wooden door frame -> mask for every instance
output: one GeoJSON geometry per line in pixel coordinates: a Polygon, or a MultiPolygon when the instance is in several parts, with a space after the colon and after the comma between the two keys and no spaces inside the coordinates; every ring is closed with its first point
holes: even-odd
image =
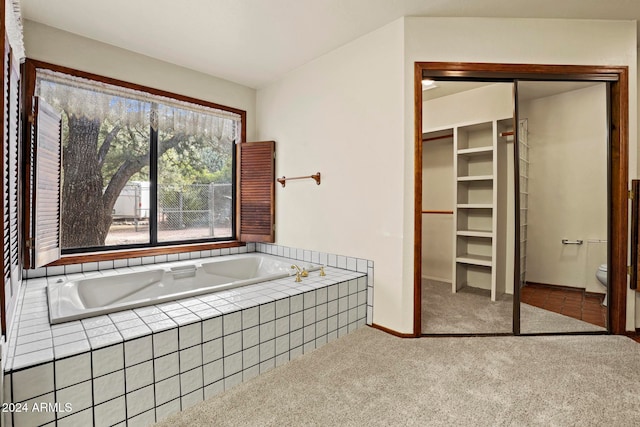
{"type": "MultiPolygon", "coordinates": [[[[465,63],[459,62],[416,62],[414,68],[415,116],[414,187],[414,319],[413,330],[415,338],[421,336],[422,310],[422,293],[421,289],[422,269],[422,83],[423,75],[446,80],[468,80],[513,82],[517,80],[543,80],[601,81],[610,83],[609,111],[611,128],[610,133],[608,191],[608,239],[609,243],[608,258],[609,303],[608,318],[608,332],[615,334],[625,334],[626,326],[628,223],[629,127],[628,66],[547,65],[529,64],[465,63]]],[[[514,276],[519,275],[519,263],[515,260],[514,276]]],[[[519,296],[514,288],[514,300],[519,296]]],[[[519,334],[519,327],[513,331],[519,334]]],[[[516,227],[519,222],[516,215],[516,227]]]]}

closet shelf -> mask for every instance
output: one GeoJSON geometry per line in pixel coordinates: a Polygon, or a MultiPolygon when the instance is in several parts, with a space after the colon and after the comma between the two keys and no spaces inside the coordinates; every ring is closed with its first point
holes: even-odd
{"type": "Polygon", "coordinates": [[[456,257],[456,262],[461,263],[474,265],[481,266],[492,267],[492,256],[485,256],[469,254],[461,254],[456,257]]]}
{"type": "Polygon", "coordinates": [[[493,175],[477,175],[475,176],[461,176],[457,177],[457,180],[461,182],[476,181],[492,181],[493,179],[493,175]]]}
{"type": "Polygon", "coordinates": [[[492,231],[482,230],[459,230],[455,233],[459,236],[472,237],[478,237],[491,238],[493,237],[493,233],[492,231]]]}
{"type": "Polygon", "coordinates": [[[489,203],[476,203],[472,204],[458,204],[456,207],[459,209],[491,209],[493,208],[493,204],[489,203]]]}
{"type": "Polygon", "coordinates": [[[493,146],[485,146],[483,147],[479,147],[459,149],[457,150],[457,154],[463,156],[485,155],[493,152],[493,146]]]}

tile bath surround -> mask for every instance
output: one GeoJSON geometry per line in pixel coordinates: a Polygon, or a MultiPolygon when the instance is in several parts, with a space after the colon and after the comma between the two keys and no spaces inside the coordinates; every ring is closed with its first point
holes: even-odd
{"type": "Polygon", "coordinates": [[[5,425],[148,425],[269,370],[372,321],[373,261],[267,244],[251,244],[246,247],[200,252],[174,257],[149,257],[131,260],[124,268],[144,269],[156,262],[165,262],[255,251],[297,260],[326,264],[327,277],[320,277],[313,273],[298,284],[291,277],[176,301],[49,326],[45,289],[47,281],[58,281],[61,268],[67,279],[115,267],[117,262],[51,268],[30,272],[21,292],[5,362],[4,383],[4,401],[22,404],[29,412],[4,412],[5,425]],[[45,405],[42,412],[33,412],[34,405],[45,405]]]}

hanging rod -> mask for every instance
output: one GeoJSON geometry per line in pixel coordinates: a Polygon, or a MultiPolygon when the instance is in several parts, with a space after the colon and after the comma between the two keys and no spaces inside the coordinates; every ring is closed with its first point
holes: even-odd
{"type": "Polygon", "coordinates": [[[581,245],[583,244],[583,240],[576,240],[562,239],[562,244],[567,245],[571,244],[576,245],[581,245]]]}
{"type": "Polygon", "coordinates": [[[305,179],[310,178],[315,180],[317,185],[321,185],[321,174],[322,173],[318,172],[316,174],[308,176],[293,177],[287,178],[284,176],[280,177],[282,178],[277,178],[277,180],[282,186],[284,189],[287,180],[294,180],[305,179]]]}
{"type": "Polygon", "coordinates": [[[452,138],[453,136],[453,134],[448,134],[450,135],[445,135],[433,137],[424,138],[423,137],[422,142],[434,141],[435,140],[452,138]]]}
{"type": "Polygon", "coordinates": [[[441,210],[422,210],[422,213],[425,214],[453,214],[453,211],[441,210]]]}

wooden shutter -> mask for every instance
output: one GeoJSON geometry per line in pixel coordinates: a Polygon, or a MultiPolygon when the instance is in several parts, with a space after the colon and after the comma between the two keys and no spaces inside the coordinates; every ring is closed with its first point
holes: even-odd
{"type": "Polygon", "coordinates": [[[239,221],[239,240],[247,242],[275,242],[275,141],[265,141],[263,142],[251,142],[238,144],[239,181],[238,186],[239,195],[238,199],[239,221]]]}
{"type": "Polygon", "coordinates": [[[19,160],[18,155],[20,135],[20,75],[19,62],[16,58],[12,56],[10,77],[9,94],[10,99],[9,112],[9,120],[8,127],[9,131],[8,160],[8,168],[9,214],[10,222],[9,226],[10,232],[10,262],[13,275],[19,274],[20,269],[19,266],[19,215],[18,208],[19,200],[18,196],[19,178],[19,160]]]}
{"type": "Polygon", "coordinates": [[[36,97],[34,101],[32,126],[33,144],[33,187],[31,204],[32,208],[32,233],[27,245],[31,250],[32,267],[37,268],[60,258],[61,251],[60,242],[61,152],[61,119],[60,114],[44,101],[36,97]]]}

